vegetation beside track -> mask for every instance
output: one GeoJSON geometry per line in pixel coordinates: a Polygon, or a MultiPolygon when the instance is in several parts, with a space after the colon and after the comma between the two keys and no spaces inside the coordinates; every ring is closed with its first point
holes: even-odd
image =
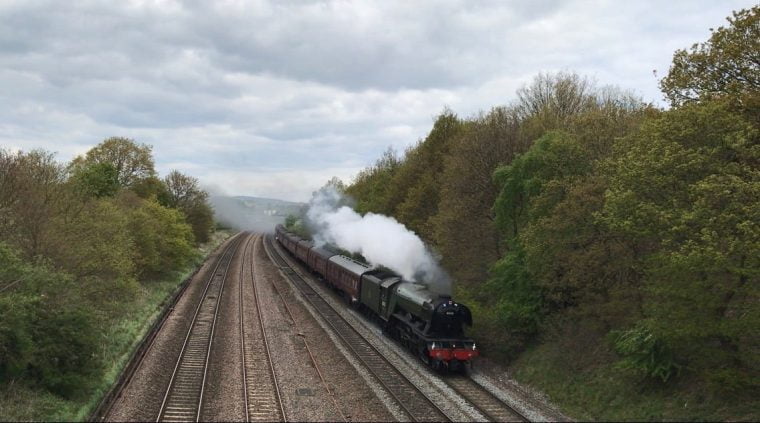
{"type": "Polygon", "coordinates": [[[0,149],[0,393],[0,420],[68,420],[85,417],[88,409],[118,372],[125,353],[142,332],[149,317],[186,272],[204,256],[201,244],[208,243],[213,229],[213,213],[196,179],[174,170],[161,180],[154,169],[151,147],[125,138],[112,137],[104,141],[70,163],[59,163],[51,153],[39,150],[10,152],[0,149]]]}
{"type": "MultiPolygon", "coordinates": [[[[668,75],[659,82],[670,108],[659,109],[615,88],[598,86],[576,73],[542,74],[517,92],[517,100],[470,118],[461,118],[448,109],[437,117],[428,136],[399,156],[391,149],[347,186],[336,178],[327,183],[353,198],[357,212],[392,215],[431,244],[455,279],[457,299],[471,307],[476,325],[472,332],[485,354],[510,365],[517,378],[544,391],[570,414],[583,419],[618,420],[758,420],[760,389],[760,271],[760,56],[760,6],[733,13],[725,27],[714,29],[707,41],[676,52],[668,75]]],[[[292,217],[288,222],[295,231],[299,223],[292,217]]]]}
{"type": "Polygon", "coordinates": [[[132,351],[136,347],[153,324],[167,300],[178,287],[179,283],[186,279],[205,259],[210,253],[231,235],[232,231],[225,230],[211,233],[208,242],[197,247],[198,253],[189,265],[159,280],[155,280],[140,284],[124,308],[124,312],[107,327],[102,328],[96,348],[98,367],[86,377],[78,379],[79,386],[76,395],[63,395],[52,392],[36,381],[25,379],[12,379],[0,387],[0,420],[9,421],[27,421],[31,420],[52,421],[83,421],[88,417],[117,378],[124,367],[132,351]]]}

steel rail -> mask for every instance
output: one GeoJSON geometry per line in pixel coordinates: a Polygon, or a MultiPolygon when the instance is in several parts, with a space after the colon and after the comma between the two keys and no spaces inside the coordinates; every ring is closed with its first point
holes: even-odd
{"type": "Polygon", "coordinates": [[[255,405],[248,405],[253,408],[249,414],[249,420],[252,414],[256,414],[255,419],[259,421],[287,421],[287,416],[285,412],[269,345],[267,338],[267,332],[264,323],[262,309],[258,292],[257,278],[254,270],[253,259],[256,253],[257,243],[254,239],[249,269],[251,278],[251,287],[253,295],[258,325],[251,325],[258,327],[264,354],[262,355],[253,355],[253,348],[250,349],[251,358],[259,358],[259,367],[254,366],[254,370],[266,367],[268,371],[267,375],[259,373],[257,382],[254,386],[256,397],[254,398],[255,405]],[[260,379],[269,379],[271,386],[263,386],[265,381],[260,379]],[[273,399],[267,395],[270,392],[274,394],[273,399]]]}
{"type": "MultiPolygon", "coordinates": [[[[297,332],[303,341],[307,352],[314,368],[315,368],[323,386],[330,396],[334,406],[344,422],[348,422],[349,420],[339,406],[335,393],[331,390],[324,377],[321,368],[312,352],[308,342],[307,337],[299,331],[297,332]]],[[[272,287],[281,300],[290,319],[295,328],[298,330],[299,326],[289,306],[276,283],[272,282],[272,287]]],[[[264,239],[262,236],[261,239],[262,244],[264,243],[264,239]]]]}
{"type": "Polygon", "coordinates": [[[247,369],[245,357],[245,341],[244,318],[244,310],[243,303],[244,299],[243,290],[243,284],[245,265],[245,261],[246,253],[250,244],[250,237],[246,242],[243,252],[243,258],[241,261],[239,276],[239,318],[240,326],[239,324],[241,344],[241,361],[243,381],[243,393],[245,413],[245,421],[249,423],[249,412],[247,382],[247,369]]]}
{"type": "Polygon", "coordinates": [[[496,422],[506,422],[513,421],[526,422],[531,421],[521,413],[470,378],[462,376],[458,376],[445,379],[445,383],[482,413],[489,421],[496,422]]]}
{"type": "MultiPolygon", "coordinates": [[[[193,273],[183,281],[180,287],[177,288],[170,298],[148,332],[138,346],[132,353],[128,362],[119,379],[105,396],[99,405],[92,413],[88,419],[90,421],[102,421],[107,419],[116,403],[122,394],[123,389],[131,383],[133,377],[139,368],[141,367],[145,357],[152,348],[157,338],[158,333],[162,330],[169,316],[177,303],[187,289],[192,279],[201,269],[202,265],[197,267],[193,273]]],[[[227,249],[234,240],[234,235],[215,259],[214,263],[220,262],[222,257],[227,249]]]]}
{"type": "Polygon", "coordinates": [[[231,261],[239,247],[242,236],[238,235],[230,244],[217,264],[205,287],[190,324],[161,405],[156,421],[199,421],[202,408],[203,395],[214,331],[219,308],[220,299],[231,261]],[[219,288],[215,297],[207,296],[210,287],[218,282],[219,288]],[[220,273],[220,268],[224,262],[224,267],[220,273]],[[203,318],[199,319],[203,310],[203,318]]]}
{"type": "Polygon", "coordinates": [[[282,254],[272,244],[271,238],[267,238],[269,244],[265,243],[265,248],[271,260],[275,263],[281,263],[280,268],[287,277],[333,329],[343,342],[375,377],[378,381],[413,421],[446,421],[450,420],[446,414],[370,343],[368,339],[351,326],[317,291],[313,289],[299,273],[290,265],[282,254]],[[272,254],[272,250],[276,251],[277,257],[272,254]],[[272,245],[271,250],[267,245],[272,245]]]}

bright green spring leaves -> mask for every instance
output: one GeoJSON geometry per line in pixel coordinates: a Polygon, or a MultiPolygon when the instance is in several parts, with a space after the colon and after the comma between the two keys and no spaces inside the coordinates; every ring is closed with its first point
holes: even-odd
{"type": "Polygon", "coordinates": [[[609,186],[600,220],[612,231],[626,237],[634,248],[643,253],[636,264],[641,273],[643,313],[648,330],[672,350],[675,358],[716,385],[740,388],[757,383],[760,369],[759,342],[752,334],[759,327],[760,273],[760,141],[758,129],[721,102],[710,102],[684,107],[669,112],[618,144],[614,155],[608,164],[609,186]]]}
{"type": "Polygon", "coordinates": [[[155,176],[149,147],[121,138],[110,138],[67,166],[56,162],[52,154],[40,151],[10,153],[0,149],[0,331],[0,382],[45,389],[70,399],[90,392],[102,369],[105,351],[111,325],[127,316],[141,287],[183,269],[197,256],[195,232],[203,234],[211,230],[212,214],[206,203],[206,194],[197,188],[197,181],[174,171],[165,183],[155,176]]]}
{"type": "Polygon", "coordinates": [[[640,129],[616,141],[610,155],[600,155],[589,148],[585,138],[560,132],[550,133],[535,142],[530,150],[494,174],[502,189],[495,205],[497,220],[509,250],[494,266],[492,279],[486,285],[513,350],[518,351],[542,328],[541,323],[566,315],[591,317],[611,329],[614,346],[624,366],[665,381],[684,368],[718,387],[739,389],[754,385],[758,379],[758,337],[751,335],[759,327],[760,223],[760,141],[757,128],[741,114],[722,102],[712,101],[682,107],[649,119],[640,129]]]}

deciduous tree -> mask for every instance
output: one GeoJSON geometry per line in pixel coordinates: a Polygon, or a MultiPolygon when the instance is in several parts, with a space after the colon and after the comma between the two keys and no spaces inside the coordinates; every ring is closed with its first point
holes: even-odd
{"type": "Polygon", "coordinates": [[[127,188],[131,187],[141,180],[155,175],[152,147],[145,144],[139,144],[132,139],[121,137],[111,137],[89,150],[84,157],[78,157],[72,162],[73,166],[88,165],[99,163],[107,163],[115,168],[119,185],[127,188]]]}
{"type": "Polygon", "coordinates": [[[712,34],[707,42],[694,44],[689,50],[676,50],[668,75],[660,81],[660,87],[673,106],[677,106],[703,99],[722,97],[728,97],[742,107],[756,110],[760,109],[760,36],[760,5],[745,9],[733,13],[733,17],[727,18],[729,26],[711,30],[712,34]]]}

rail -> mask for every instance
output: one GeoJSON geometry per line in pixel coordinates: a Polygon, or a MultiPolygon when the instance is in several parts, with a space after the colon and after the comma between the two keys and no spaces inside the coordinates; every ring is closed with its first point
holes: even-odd
{"type": "Polygon", "coordinates": [[[266,237],[265,249],[271,260],[278,265],[284,274],[330,326],[343,342],[395,400],[413,421],[446,421],[450,420],[444,412],[381,354],[368,340],[351,326],[329,303],[302,278],[300,274],[288,264],[286,260],[272,244],[271,238],[266,237]]]}
{"type": "Polygon", "coordinates": [[[446,384],[481,412],[489,421],[496,422],[528,422],[529,420],[522,414],[477,383],[468,377],[462,376],[453,376],[445,379],[446,384]]]}
{"type": "Polygon", "coordinates": [[[257,280],[254,270],[253,260],[255,255],[257,236],[253,236],[248,240],[244,249],[244,257],[241,262],[240,295],[240,319],[242,362],[243,368],[246,421],[287,421],[267,339],[267,335],[262,316],[262,308],[259,300],[257,280]],[[255,313],[246,313],[245,300],[243,285],[245,281],[244,272],[248,248],[252,243],[249,271],[255,309],[255,313]],[[246,316],[255,314],[252,324],[245,324],[246,316]]]}
{"type": "Polygon", "coordinates": [[[217,264],[203,291],[202,298],[197,307],[193,317],[164,396],[156,421],[198,421],[201,413],[206,376],[220,299],[231,262],[240,245],[242,235],[232,241],[217,264]]]}

